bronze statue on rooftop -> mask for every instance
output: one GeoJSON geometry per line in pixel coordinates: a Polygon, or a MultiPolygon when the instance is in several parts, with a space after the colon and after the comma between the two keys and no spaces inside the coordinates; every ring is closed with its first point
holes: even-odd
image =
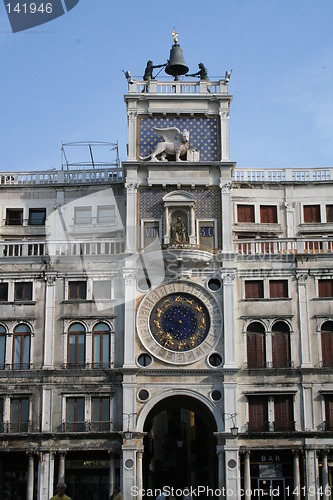
{"type": "Polygon", "coordinates": [[[209,79],[207,70],[203,63],[199,63],[198,65],[200,70],[195,73],[191,74],[187,74],[184,76],[190,77],[200,76],[200,80],[204,80],[208,81],[209,79]]]}

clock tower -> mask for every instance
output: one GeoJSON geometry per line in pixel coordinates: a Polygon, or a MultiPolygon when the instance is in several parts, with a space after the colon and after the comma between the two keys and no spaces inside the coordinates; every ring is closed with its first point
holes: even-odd
{"type": "Polygon", "coordinates": [[[132,487],[140,489],[168,487],[182,488],[186,486],[229,489],[228,498],[236,498],[239,485],[237,437],[233,431],[237,428],[236,391],[236,355],[233,296],[235,274],[232,235],[231,187],[234,164],[229,158],[229,111],[232,98],[228,91],[229,73],[217,81],[210,81],[205,66],[200,62],[200,71],[189,77],[178,78],[188,70],[176,35],[174,31],[174,42],[165,72],[174,77],[152,78],[153,62],[148,62],[143,82],[128,77],[129,87],[125,99],[127,109],[129,136],[127,161],[123,163],[127,196],[127,256],[124,268],[125,304],[123,382],[123,423],[124,427],[123,460],[124,498],[130,498],[132,487]]]}

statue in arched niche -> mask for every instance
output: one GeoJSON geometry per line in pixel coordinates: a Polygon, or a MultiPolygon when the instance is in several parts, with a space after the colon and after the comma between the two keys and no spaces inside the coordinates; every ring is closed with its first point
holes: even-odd
{"type": "Polygon", "coordinates": [[[175,223],[173,224],[171,228],[172,242],[175,244],[181,244],[188,243],[188,238],[187,229],[185,224],[181,216],[178,216],[175,223]]]}

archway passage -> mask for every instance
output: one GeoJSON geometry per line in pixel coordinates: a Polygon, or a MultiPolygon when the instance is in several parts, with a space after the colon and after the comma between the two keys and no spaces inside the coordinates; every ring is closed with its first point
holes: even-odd
{"type": "Polygon", "coordinates": [[[217,431],[215,419],[207,407],[196,399],[186,396],[173,396],[161,401],[150,411],[145,423],[144,430],[147,434],[144,439],[143,483],[145,488],[161,488],[165,486],[176,488],[183,488],[187,486],[207,486],[211,488],[216,487],[217,481],[217,467],[216,440],[213,433],[217,431]]]}

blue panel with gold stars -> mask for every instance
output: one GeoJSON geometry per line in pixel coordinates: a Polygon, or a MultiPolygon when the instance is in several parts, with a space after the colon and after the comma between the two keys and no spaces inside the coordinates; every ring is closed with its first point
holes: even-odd
{"type": "Polygon", "coordinates": [[[161,128],[176,127],[181,131],[185,129],[189,130],[190,134],[189,138],[190,148],[200,152],[200,161],[206,162],[215,161],[219,161],[218,120],[216,117],[142,117],[139,121],[138,133],[139,135],[139,156],[144,157],[149,156],[155,145],[164,140],[154,132],[153,127],[161,128]]]}

